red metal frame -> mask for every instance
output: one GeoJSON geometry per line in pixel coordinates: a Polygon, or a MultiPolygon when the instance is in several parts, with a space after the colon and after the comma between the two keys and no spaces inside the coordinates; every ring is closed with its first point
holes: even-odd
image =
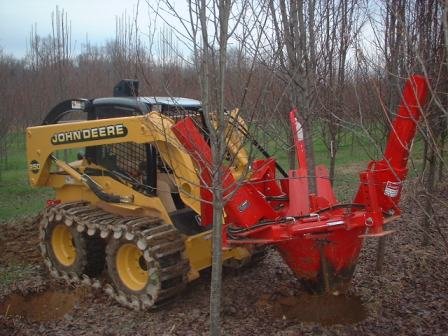
{"type": "MultiPolygon", "coordinates": [[[[225,224],[223,234],[223,244],[228,246],[246,244],[275,244],[286,262],[300,280],[311,289],[315,291],[337,290],[347,285],[353,273],[365,234],[381,235],[384,222],[387,217],[401,213],[398,205],[403,181],[406,177],[410,146],[415,135],[417,123],[421,115],[421,108],[426,102],[428,89],[426,78],[415,74],[405,84],[402,101],[392,126],[383,160],[370,162],[366,170],[360,173],[360,186],[352,204],[348,206],[338,204],[329,180],[326,168],[322,165],[316,168],[317,195],[308,193],[306,152],[295,109],[289,113],[299,166],[297,170],[290,171],[288,179],[279,184],[275,177],[275,162],[273,158],[256,161],[252,165],[253,171],[249,179],[241,183],[235,181],[229,168],[221,167],[224,178],[222,184],[224,196],[227,200],[225,207],[225,224]]],[[[211,149],[190,118],[178,121],[172,130],[195,161],[201,172],[202,219],[204,225],[210,224],[212,212],[211,203],[212,160],[211,149]]]]}

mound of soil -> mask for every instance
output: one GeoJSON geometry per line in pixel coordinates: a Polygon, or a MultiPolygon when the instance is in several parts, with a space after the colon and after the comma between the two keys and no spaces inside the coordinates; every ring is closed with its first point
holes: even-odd
{"type": "MultiPolygon", "coordinates": [[[[382,275],[375,273],[377,240],[372,238],[366,240],[350,290],[345,296],[325,298],[307,295],[275,250],[270,251],[265,259],[254,266],[237,272],[226,272],[223,281],[223,335],[444,335],[448,332],[448,252],[442,236],[448,234],[448,208],[443,201],[448,195],[448,187],[439,191],[439,201],[434,202],[438,227],[431,228],[429,245],[423,246],[423,232],[421,228],[422,212],[415,206],[411,197],[404,200],[404,215],[389,227],[397,231],[388,237],[382,275]]],[[[0,293],[0,335],[203,335],[208,333],[209,305],[209,275],[206,271],[200,279],[190,284],[184,293],[171,302],[157,309],[143,312],[135,312],[121,306],[105,297],[102,292],[89,289],[71,289],[48,277],[44,267],[38,267],[29,277],[16,282],[0,293]],[[33,299],[33,311],[58,308],[58,313],[48,314],[43,318],[27,313],[26,309],[12,308],[12,301],[24,306],[33,299]],[[55,301],[39,299],[39,295],[46,297],[53,297],[55,301]],[[45,291],[37,295],[32,293],[45,291]],[[6,314],[8,302],[10,308],[6,314]]],[[[0,265],[6,266],[16,261],[34,264],[41,264],[38,250],[36,220],[1,224],[0,265]]]]}

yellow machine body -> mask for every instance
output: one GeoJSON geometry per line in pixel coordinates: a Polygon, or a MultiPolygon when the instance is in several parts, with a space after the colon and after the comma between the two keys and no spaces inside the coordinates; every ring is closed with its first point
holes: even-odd
{"type": "MultiPolygon", "coordinates": [[[[172,170],[169,179],[177,190],[184,204],[200,215],[200,183],[197,170],[192,160],[170,129],[175,121],[155,111],[148,114],[139,116],[68,122],[27,128],[26,135],[29,182],[35,187],[52,187],[55,191],[55,198],[63,203],[78,201],[85,201],[109,213],[125,216],[148,216],[160,218],[165,223],[172,224],[166,204],[160,195],[150,196],[135,190],[129,185],[122,183],[107,175],[107,170],[85,158],[70,163],[66,163],[56,159],[57,153],[84,147],[126,143],[145,144],[154,144],[161,158],[172,170]],[[103,201],[83,182],[82,176],[87,170],[92,168],[103,173],[94,176],[95,182],[107,193],[126,197],[132,201],[124,203],[111,203],[103,201]]],[[[211,234],[209,230],[190,236],[185,236],[185,253],[190,265],[188,280],[197,279],[200,270],[210,267],[212,258],[211,234]]],[[[233,153],[237,153],[233,169],[235,177],[239,177],[246,168],[247,156],[240,143],[241,139],[234,134],[229,140],[229,150],[233,153]]],[[[223,251],[223,260],[231,259],[244,260],[252,255],[248,249],[239,247],[223,251]]],[[[56,249],[65,259],[72,258],[71,251],[59,251],[56,245],[56,249]]],[[[55,239],[66,240],[69,232],[58,232],[55,239]]],[[[120,252],[125,256],[135,254],[131,247],[120,252]]],[[[121,259],[126,265],[126,257],[121,259]]],[[[135,280],[135,288],[139,286],[135,280]]]]}

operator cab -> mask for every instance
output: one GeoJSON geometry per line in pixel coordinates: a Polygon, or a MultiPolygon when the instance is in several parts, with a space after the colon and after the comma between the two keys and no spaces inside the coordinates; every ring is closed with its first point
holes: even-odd
{"type": "MultiPolygon", "coordinates": [[[[135,116],[147,114],[152,111],[157,111],[175,120],[191,116],[202,130],[206,129],[200,101],[192,99],[179,97],[138,97],[138,81],[125,79],[119,82],[114,88],[114,97],[87,99],[69,99],[58,104],[49,112],[43,121],[43,125],[82,120],[93,120],[135,116]]],[[[132,184],[135,189],[150,196],[159,196],[169,212],[174,212],[186,208],[183,203],[174,184],[171,169],[167,164],[162,161],[154,145],[127,142],[122,143],[85,147],[84,154],[78,153],[78,159],[85,159],[104,168],[109,172],[132,184]]],[[[105,174],[105,170],[89,168],[86,173],[92,176],[105,174]]]]}

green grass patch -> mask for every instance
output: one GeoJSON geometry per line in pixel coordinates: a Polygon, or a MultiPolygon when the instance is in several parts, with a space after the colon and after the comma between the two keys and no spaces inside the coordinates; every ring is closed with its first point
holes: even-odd
{"type": "Polygon", "coordinates": [[[0,220],[7,220],[19,216],[34,214],[42,210],[47,199],[51,198],[54,194],[50,188],[31,188],[28,181],[26,155],[23,133],[17,133],[11,135],[7,140],[8,145],[7,148],[8,151],[7,156],[0,164],[1,173],[0,178],[0,220]]]}
{"type": "Polygon", "coordinates": [[[12,284],[18,281],[30,278],[36,273],[36,266],[31,264],[24,264],[16,264],[8,265],[4,266],[0,265],[0,287],[7,288],[12,284]]]}

